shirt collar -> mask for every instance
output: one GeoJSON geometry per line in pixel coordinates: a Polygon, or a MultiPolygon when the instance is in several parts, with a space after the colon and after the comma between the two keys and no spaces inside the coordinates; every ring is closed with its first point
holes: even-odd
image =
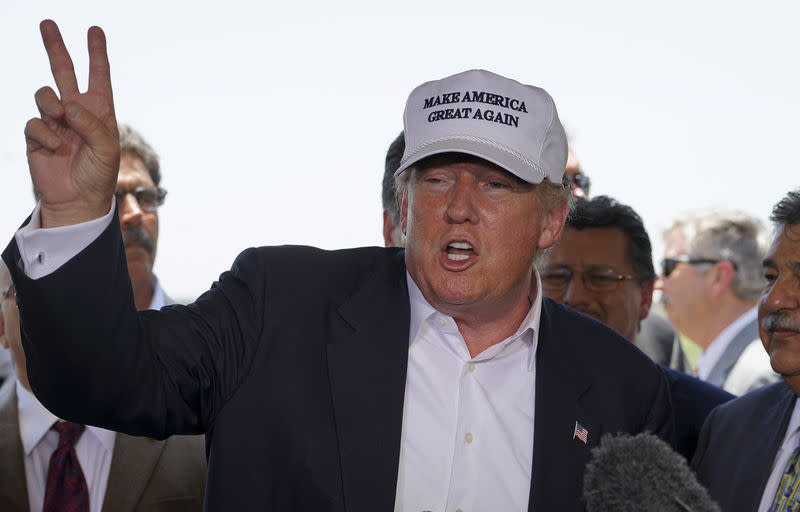
{"type": "MultiPolygon", "coordinates": [[[[41,441],[53,425],[59,418],[45,408],[41,402],[17,380],[16,387],[18,415],[21,439],[25,456],[30,455],[33,450],[41,441]]],[[[87,426],[85,431],[94,435],[104,448],[110,453],[113,449],[116,432],[92,426],[87,426]]]]}
{"type": "Polygon", "coordinates": [[[148,309],[153,310],[159,310],[163,307],[174,303],[166,294],[160,284],[158,279],[154,274],[154,287],[152,299],[148,309]]]}
{"type": "Polygon", "coordinates": [[[703,379],[707,378],[711,371],[734,338],[738,332],[742,330],[745,326],[757,318],[757,309],[754,307],[745,312],[723,329],[717,337],[712,342],[703,354],[698,362],[697,369],[698,375],[703,379]]]}
{"type": "MultiPolygon", "coordinates": [[[[502,342],[504,346],[521,337],[526,341],[530,342],[529,368],[535,364],[535,355],[538,344],[538,339],[542,305],[541,280],[538,271],[534,266],[532,286],[530,294],[531,307],[527,314],[514,334],[502,342]],[[522,336],[528,331],[532,332],[530,336],[522,336]]],[[[440,314],[424,297],[421,291],[406,270],[407,283],[409,294],[410,310],[409,345],[415,340],[423,323],[433,315],[440,314]]]]}

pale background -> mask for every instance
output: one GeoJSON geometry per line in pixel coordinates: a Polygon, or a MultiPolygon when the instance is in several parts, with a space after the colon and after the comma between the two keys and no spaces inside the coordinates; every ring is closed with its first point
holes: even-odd
{"type": "Polygon", "coordinates": [[[167,202],[161,211],[161,237],[156,269],[169,294],[186,300],[200,294],[246,246],[295,243],[331,248],[382,244],[379,192],[385,149],[401,129],[403,102],[414,85],[471,68],[485,68],[547,89],[553,95],[585,169],[594,180],[594,194],[606,193],[630,204],[642,214],[661,258],[660,232],[677,211],[719,204],[741,208],[766,220],[773,203],[800,183],[797,160],[784,158],[796,145],[800,115],[798,58],[800,5],[796,0],[751,2],[709,1],[503,1],[294,2],[291,6],[266,2],[70,1],[3,1],[0,6],[0,164],[2,171],[0,232],[8,239],[33,207],[22,136],[26,120],[36,114],[33,92],[51,81],[37,23],[48,16],[60,24],[83,85],[87,69],[85,31],[93,23],[105,28],[108,38],[118,117],[141,131],[161,155],[167,202]]]}

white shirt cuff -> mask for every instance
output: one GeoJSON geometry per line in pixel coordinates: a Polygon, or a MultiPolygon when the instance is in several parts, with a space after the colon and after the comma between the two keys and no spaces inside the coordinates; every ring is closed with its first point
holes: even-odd
{"type": "Polygon", "coordinates": [[[113,199],[108,213],[102,217],[86,222],[73,225],[54,228],[41,228],[40,213],[41,204],[38,202],[32,213],[30,222],[15,233],[15,239],[23,263],[25,274],[31,279],[35,280],[51,274],[97,239],[110,224],[113,218],[114,204],[113,199]]]}

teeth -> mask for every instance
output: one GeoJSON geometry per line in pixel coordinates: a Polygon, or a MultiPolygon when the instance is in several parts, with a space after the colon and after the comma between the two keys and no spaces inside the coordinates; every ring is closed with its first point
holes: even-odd
{"type": "Polygon", "coordinates": [[[447,256],[449,260],[456,261],[461,261],[465,260],[469,258],[469,255],[461,254],[448,254],[447,256]]]}
{"type": "Polygon", "coordinates": [[[464,242],[453,242],[449,244],[449,247],[451,247],[455,249],[467,250],[471,250],[472,248],[471,244],[464,242]]]}

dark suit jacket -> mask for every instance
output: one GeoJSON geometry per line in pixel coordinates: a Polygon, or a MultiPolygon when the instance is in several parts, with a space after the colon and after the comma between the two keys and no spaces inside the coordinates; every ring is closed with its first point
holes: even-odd
{"type": "MultiPolygon", "coordinates": [[[[370,512],[394,509],[408,352],[409,305],[403,251],[379,248],[326,251],[306,247],[250,248],[239,256],[229,271],[193,304],[136,313],[117,221],[112,223],[97,240],[53,274],[34,281],[25,277],[13,240],[4,254],[16,285],[32,387],[45,404],[59,416],[130,433],[161,437],[174,433],[206,432],[209,454],[207,510],[288,510],[370,512]]],[[[674,426],[664,374],[630,343],[600,323],[574,313],[549,300],[544,300],[537,353],[535,430],[530,507],[536,510],[583,510],[581,495],[584,466],[602,433],[650,431],[671,440],[674,426]],[[572,437],[576,420],[589,430],[587,445],[572,437]]]]}
{"type": "Polygon", "coordinates": [[[782,381],[756,390],[718,407],[709,415],[703,428],[692,465],[701,483],[707,487],[712,497],[725,512],[751,512],[757,510],[776,455],[782,441],[795,404],[796,396],[789,386],[782,381]]]}
{"type": "Polygon", "coordinates": [[[669,365],[673,348],[673,341],[676,336],[676,331],[666,319],[651,310],[650,314],[642,321],[640,330],[636,336],[636,346],[657,363],[664,365],[669,365]]]}
{"type": "Polygon", "coordinates": [[[668,381],[675,419],[676,450],[684,456],[688,462],[692,460],[697,444],[701,429],[708,414],[716,407],[721,404],[732,400],[735,396],[717,387],[685,373],[662,366],[668,381]]]}
{"type": "MultiPolygon", "coordinates": [[[[163,441],[118,434],[117,433],[102,512],[185,512],[201,510],[205,483],[205,472],[206,468],[202,436],[175,436],[163,441]]],[[[24,463],[24,456],[17,413],[17,403],[14,379],[10,379],[0,390],[0,509],[4,512],[29,512],[28,495],[24,463]]]]}

